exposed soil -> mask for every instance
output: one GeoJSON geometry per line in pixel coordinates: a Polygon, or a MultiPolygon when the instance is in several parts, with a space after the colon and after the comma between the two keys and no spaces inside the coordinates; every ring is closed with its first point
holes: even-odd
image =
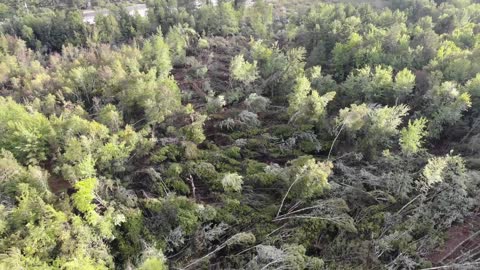
{"type": "MultiPolygon", "coordinates": [[[[467,218],[463,224],[452,226],[447,233],[447,239],[443,246],[431,252],[426,258],[431,261],[434,266],[460,265],[474,262],[480,258],[480,213],[477,212],[474,216],[467,218]]],[[[462,269],[462,266],[453,266],[448,268],[442,268],[445,269],[462,269]]],[[[480,269],[480,262],[478,266],[480,269]]]]}
{"type": "Polygon", "coordinates": [[[210,189],[207,183],[204,181],[200,179],[194,179],[195,193],[195,200],[202,203],[211,205],[216,203],[218,201],[214,194],[210,189]]]}
{"type": "Polygon", "coordinates": [[[51,175],[48,180],[48,184],[51,192],[55,194],[62,193],[60,192],[65,192],[72,188],[71,184],[60,176],[52,175],[51,175]]]}

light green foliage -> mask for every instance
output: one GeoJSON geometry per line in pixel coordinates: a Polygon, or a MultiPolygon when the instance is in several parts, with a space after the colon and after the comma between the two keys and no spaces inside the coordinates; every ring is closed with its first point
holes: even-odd
{"type": "Polygon", "coordinates": [[[21,191],[17,187],[19,183],[27,183],[32,187],[44,198],[49,198],[48,183],[47,185],[48,173],[37,166],[31,166],[27,169],[21,166],[15,158],[12,153],[4,150],[0,151],[0,187],[2,192],[6,195],[14,197],[21,191]]]}
{"type": "Polygon", "coordinates": [[[183,152],[185,159],[190,160],[194,160],[198,158],[199,156],[199,150],[196,144],[192,142],[187,141],[182,143],[183,148],[183,152]]]}
{"type": "MultiPolygon", "coordinates": [[[[60,140],[67,141],[74,138],[77,139],[76,136],[80,136],[80,140],[100,140],[108,138],[109,131],[107,127],[95,121],[90,121],[85,119],[78,115],[72,113],[70,114],[65,114],[60,117],[55,117],[50,119],[54,128],[61,131],[61,134],[57,134],[57,138],[60,140]]],[[[72,158],[75,158],[73,155],[72,158]]]]}
{"type": "MultiPolygon", "coordinates": [[[[353,72],[349,74],[345,81],[342,85],[342,89],[345,93],[346,97],[349,98],[348,102],[355,100],[360,100],[362,101],[367,100],[366,93],[374,93],[371,82],[371,78],[372,72],[370,67],[366,66],[353,72]]],[[[347,106],[350,104],[344,104],[347,106]]]]}
{"type": "Polygon", "coordinates": [[[206,97],[207,101],[207,112],[212,113],[218,112],[220,110],[226,105],[225,97],[223,95],[219,95],[215,97],[213,92],[206,97]]]}
{"type": "Polygon", "coordinates": [[[166,266],[163,258],[158,258],[154,257],[152,258],[148,258],[142,263],[138,269],[141,270],[164,270],[168,269],[167,266],[166,266]]]}
{"type": "Polygon", "coordinates": [[[3,234],[6,230],[8,224],[5,219],[7,215],[7,213],[4,205],[0,205],[0,217],[3,219],[0,222],[0,234],[3,234]]]}
{"type": "Polygon", "coordinates": [[[374,98],[371,99],[374,100],[377,95],[386,95],[386,92],[390,91],[393,87],[393,74],[392,76],[393,71],[392,67],[386,67],[376,66],[374,70],[374,74],[372,74],[372,78],[371,80],[373,93],[366,93],[374,98]]]}
{"type": "Polygon", "coordinates": [[[139,135],[132,130],[131,126],[127,126],[115,134],[109,136],[109,128],[94,121],[89,121],[74,115],[60,118],[52,118],[53,124],[62,136],[58,136],[58,140],[63,147],[63,153],[57,158],[59,158],[55,168],[55,172],[61,172],[64,179],[73,183],[81,179],[91,177],[96,175],[96,168],[105,173],[112,173],[122,171],[124,163],[139,142],[139,135]]]}
{"type": "Polygon", "coordinates": [[[428,198],[423,206],[418,209],[418,215],[425,216],[425,219],[442,228],[449,228],[453,222],[459,221],[461,222],[474,205],[474,199],[471,198],[472,186],[477,181],[471,176],[475,177],[467,171],[464,161],[461,157],[448,155],[443,157],[434,157],[429,159],[428,163],[424,168],[422,172],[422,179],[424,182],[428,198]]]}
{"type": "Polygon", "coordinates": [[[468,81],[465,85],[469,93],[472,97],[473,98],[479,98],[480,96],[480,73],[478,73],[475,77],[468,81]]]}
{"type": "Polygon", "coordinates": [[[196,7],[195,2],[182,0],[177,1],[155,0],[146,1],[148,9],[148,20],[150,24],[151,29],[156,29],[161,28],[165,32],[171,27],[177,24],[186,24],[193,25],[195,24],[193,16],[191,13],[196,7]]]}
{"type": "Polygon", "coordinates": [[[398,126],[402,123],[402,119],[407,113],[409,109],[406,105],[378,107],[369,107],[364,104],[356,106],[354,103],[351,107],[340,110],[339,115],[335,120],[337,128],[340,132],[344,127],[348,132],[349,137],[354,138],[360,135],[361,136],[361,143],[355,145],[370,155],[374,155],[379,150],[385,150],[381,147],[390,147],[393,142],[393,138],[399,133],[398,126]]]}
{"type": "Polygon", "coordinates": [[[338,87],[336,83],[333,79],[331,75],[326,75],[322,74],[322,68],[319,66],[315,66],[306,70],[307,76],[310,80],[312,85],[312,88],[316,89],[319,93],[323,94],[328,92],[331,91],[337,90],[338,87]]]}
{"type": "Polygon", "coordinates": [[[7,220],[10,223],[11,229],[18,230],[17,234],[21,232],[25,235],[19,239],[15,239],[14,235],[6,236],[3,240],[1,244],[3,250],[11,252],[13,256],[0,259],[0,266],[7,267],[15,267],[15,265],[22,265],[28,268],[33,267],[37,264],[48,268],[47,261],[49,257],[49,252],[55,248],[56,242],[56,236],[61,235],[62,229],[62,224],[66,222],[66,217],[64,213],[56,211],[52,206],[45,203],[34,189],[25,184],[20,184],[18,187],[21,195],[18,198],[18,205],[9,215],[7,220]]]}
{"type": "Polygon", "coordinates": [[[225,35],[234,34],[239,31],[239,21],[238,14],[235,10],[232,2],[221,2],[216,9],[218,15],[212,19],[218,22],[216,24],[218,29],[221,34],[225,35]]]}
{"type": "Polygon", "coordinates": [[[472,47],[474,45],[476,38],[475,39],[474,29],[476,25],[475,24],[470,22],[470,23],[463,24],[461,28],[460,27],[455,29],[452,34],[452,38],[453,38],[456,44],[464,48],[472,47]]]}
{"type": "Polygon", "coordinates": [[[145,109],[147,117],[153,122],[162,122],[166,117],[171,115],[181,109],[181,101],[180,90],[173,77],[169,77],[169,78],[159,81],[158,89],[153,99],[148,99],[145,103],[145,109]]]}
{"type": "Polygon", "coordinates": [[[198,43],[198,47],[201,49],[208,49],[210,46],[208,40],[204,38],[199,38],[198,43]]]}
{"type": "Polygon", "coordinates": [[[236,11],[233,6],[233,2],[228,2],[224,1],[215,6],[207,5],[203,5],[198,12],[196,20],[197,32],[202,33],[204,30],[207,34],[211,34],[218,35],[219,34],[224,36],[238,33],[240,24],[239,17],[239,12],[236,11]]]}
{"type": "Polygon", "coordinates": [[[48,94],[45,98],[42,103],[42,113],[46,115],[50,115],[55,114],[56,108],[56,98],[54,95],[50,94],[48,94]]]}
{"type": "Polygon", "coordinates": [[[411,71],[407,69],[404,69],[397,73],[395,77],[395,81],[393,85],[393,90],[395,94],[395,97],[401,100],[402,100],[407,96],[411,94],[415,85],[415,76],[411,71]]]}
{"type": "Polygon", "coordinates": [[[142,61],[145,69],[155,68],[156,72],[159,77],[163,78],[167,77],[170,72],[172,65],[170,57],[170,50],[161,33],[161,32],[145,42],[142,51],[143,56],[142,61]]]}
{"type": "MultiPolygon", "coordinates": [[[[427,269],[433,266],[424,255],[441,248],[450,227],[461,225],[469,215],[474,224],[479,203],[478,147],[480,123],[480,65],[479,4],[471,0],[413,0],[367,1],[361,5],[308,0],[288,1],[230,1],[146,0],[147,16],[131,15],[128,1],[84,1],[5,0],[0,7],[0,269],[183,269],[427,269]],[[82,23],[82,12],[89,2],[99,14],[94,25],[82,23]],[[437,156],[447,147],[465,156],[437,156]]],[[[442,263],[472,263],[476,255],[459,246],[456,251],[461,257],[449,256],[442,263]]]]}
{"type": "Polygon", "coordinates": [[[347,108],[341,109],[338,115],[335,120],[338,127],[344,126],[348,131],[355,132],[363,128],[363,127],[367,122],[369,114],[371,109],[365,104],[358,105],[354,104],[347,108]]]}
{"type": "Polygon", "coordinates": [[[438,138],[446,126],[452,125],[462,118],[462,113],[471,107],[471,98],[469,93],[461,93],[457,87],[455,82],[448,81],[443,83],[440,85],[436,85],[427,93],[426,97],[430,103],[427,111],[431,119],[428,127],[429,137],[438,138]]]}
{"type": "Polygon", "coordinates": [[[415,78],[411,72],[405,69],[398,73],[395,78],[395,83],[393,80],[393,69],[389,66],[377,66],[373,69],[368,66],[366,66],[351,73],[343,84],[343,89],[351,102],[358,100],[369,102],[379,102],[387,104],[396,104],[410,94],[413,89],[415,78]]]}
{"type": "Polygon", "coordinates": [[[150,124],[154,124],[164,122],[165,118],[178,111],[181,109],[181,97],[180,90],[174,79],[171,77],[157,79],[155,72],[155,69],[151,69],[147,74],[141,73],[131,76],[126,83],[125,88],[120,94],[122,109],[127,112],[127,116],[132,117],[135,108],[138,106],[143,109],[146,115],[147,121],[150,124]]]}
{"type": "Polygon", "coordinates": [[[26,108],[9,98],[0,97],[0,132],[3,136],[0,136],[0,147],[12,152],[20,162],[28,164],[34,164],[47,159],[49,141],[53,139],[55,133],[50,123],[46,117],[37,112],[28,112],[26,108]]]}
{"type": "Polygon", "coordinates": [[[400,105],[398,106],[377,108],[371,111],[369,115],[369,125],[365,128],[367,128],[365,137],[363,141],[362,147],[365,147],[367,153],[374,155],[377,150],[384,150],[380,147],[391,147],[393,137],[398,134],[398,126],[402,123],[402,119],[407,113],[409,109],[407,105],[400,105]]]}
{"type": "Polygon", "coordinates": [[[234,235],[230,238],[227,240],[226,245],[229,246],[247,246],[252,245],[256,242],[256,238],[254,234],[250,233],[241,232],[234,235]]]}
{"type": "Polygon", "coordinates": [[[265,1],[261,0],[259,1],[255,1],[254,5],[246,9],[245,14],[245,18],[244,18],[251,28],[251,32],[249,31],[252,35],[258,38],[267,39],[272,35],[273,17],[273,6],[265,1]]]}
{"type": "Polygon", "coordinates": [[[113,135],[110,139],[110,141],[106,143],[97,149],[96,154],[97,165],[99,169],[106,172],[111,171],[109,172],[121,171],[125,168],[122,167],[127,160],[132,152],[135,148],[138,142],[138,134],[137,134],[127,126],[126,130],[118,134],[113,135]]]}
{"type": "Polygon", "coordinates": [[[424,138],[427,134],[426,129],[428,120],[424,118],[421,118],[414,121],[413,122],[409,120],[408,127],[403,128],[400,133],[401,133],[400,140],[400,144],[402,151],[406,154],[413,154],[417,152],[421,149],[424,138]]]}
{"type": "Polygon", "coordinates": [[[146,223],[146,225],[153,230],[151,231],[160,236],[166,237],[171,231],[178,227],[180,227],[185,234],[189,235],[193,233],[199,224],[198,207],[194,202],[185,197],[170,195],[166,198],[157,200],[158,199],[151,199],[146,202],[146,206],[152,214],[151,218],[146,223]]]}
{"type": "Polygon", "coordinates": [[[100,123],[106,126],[113,132],[117,132],[123,125],[123,118],[122,116],[115,106],[111,104],[108,104],[102,108],[99,113],[97,118],[100,123]]]}
{"type": "Polygon", "coordinates": [[[359,48],[359,47],[363,41],[363,39],[360,35],[356,33],[352,33],[348,40],[345,44],[337,43],[333,51],[333,57],[338,77],[343,77],[345,73],[349,74],[348,73],[351,68],[348,64],[351,63],[355,53],[355,50],[359,48]]]}
{"type": "Polygon", "coordinates": [[[306,250],[304,246],[298,245],[285,244],[280,249],[274,246],[262,245],[263,244],[256,246],[256,255],[248,264],[249,269],[284,269],[282,268],[291,269],[322,269],[325,263],[320,259],[314,257],[310,257],[305,255],[306,250]]]}
{"type": "Polygon", "coordinates": [[[303,107],[306,100],[308,96],[311,92],[311,86],[309,80],[305,77],[301,77],[297,79],[295,86],[292,93],[289,98],[289,114],[292,115],[298,111],[303,107]]]}
{"type": "Polygon", "coordinates": [[[465,91],[469,94],[470,94],[472,106],[471,105],[471,110],[478,113],[479,107],[478,107],[480,99],[480,73],[478,73],[475,77],[469,80],[465,85],[465,91]]]}
{"type": "Polygon", "coordinates": [[[312,91],[310,98],[306,104],[305,103],[306,107],[309,112],[305,112],[305,115],[308,115],[308,113],[311,113],[311,117],[315,119],[321,119],[326,113],[326,108],[328,104],[328,103],[332,101],[336,95],[336,92],[329,92],[321,96],[320,95],[317,91],[312,91]]]}
{"type": "Polygon", "coordinates": [[[56,209],[41,198],[36,190],[25,184],[19,184],[18,204],[9,214],[7,218],[11,234],[4,237],[0,243],[1,248],[10,255],[0,258],[0,266],[16,268],[20,266],[29,269],[108,269],[113,266],[113,259],[108,253],[108,249],[103,239],[77,216],[73,215],[69,210],[63,212],[56,209]]]}
{"type": "Polygon", "coordinates": [[[80,162],[77,166],[77,171],[76,175],[81,178],[83,178],[94,177],[96,173],[95,168],[95,162],[92,157],[91,155],[86,155],[80,162]]]}
{"type": "Polygon", "coordinates": [[[472,56],[472,52],[469,50],[463,50],[455,44],[455,42],[447,40],[440,45],[438,49],[435,58],[429,63],[444,74],[445,80],[450,81],[461,81],[466,78],[473,77],[478,71],[478,67],[472,64],[469,58],[473,57],[472,56]]]}
{"type": "Polygon", "coordinates": [[[330,101],[332,101],[336,94],[335,92],[329,92],[322,96],[320,96],[316,90],[311,89],[311,85],[309,81],[306,77],[301,77],[297,79],[296,84],[292,92],[289,96],[289,103],[288,112],[291,117],[290,121],[294,122],[300,120],[308,122],[316,123],[321,120],[325,113],[326,107],[330,101]]]}
{"type": "Polygon", "coordinates": [[[305,57],[306,53],[305,48],[301,47],[291,49],[286,52],[282,52],[276,44],[270,47],[266,45],[261,41],[251,41],[251,54],[254,60],[258,62],[259,72],[260,76],[265,79],[265,88],[263,91],[264,95],[269,94],[273,97],[284,100],[283,95],[288,95],[294,87],[296,79],[304,75],[305,57]]]}
{"type": "Polygon", "coordinates": [[[252,40],[250,44],[251,48],[251,54],[254,60],[258,61],[260,69],[259,70],[262,77],[267,77],[274,72],[276,68],[281,68],[274,65],[276,61],[280,61],[279,57],[281,53],[277,47],[271,47],[267,46],[264,42],[252,40]]]}
{"type": "Polygon", "coordinates": [[[188,140],[198,144],[202,143],[206,138],[206,137],[203,131],[203,126],[207,118],[207,116],[196,113],[194,113],[192,117],[193,117],[194,121],[189,125],[182,128],[182,132],[188,140]]]}
{"type": "Polygon", "coordinates": [[[72,196],[73,205],[81,212],[86,215],[86,218],[90,224],[95,225],[99,219],[99,215],[95,211],[96,207],[93,203],[95,196],[95,190],[97,183],[97,178],[88,178],[83,180],[76,183],[75,185],[76,191],[72,196]]]}
{"type": "Polygon", "coordinates": [[[428,160],[428,164],[424,167],[422,174],[425,180],[427,185],[432,185],[436,183],[444,181],[443,180],[443,173],[448,164],[448,162],[449,156],[445,157],[435,157],[431,159],[428,160]]]}
{"type": "Polygon", "coordinates": [[[270,104],[270,100],[268,98],[261,96],[260,96],[255,93],[251,93],[248,97],[244,102],[248,109],[256,113],[266,111],[269,104],[270,104]]]}
{"type": "Polygon", "coordinates": [[[328,180],[333,168],[333,164],[330,162],[318,162],[314,159],[308,156],[304,156],[296,159],[289,162],[288,173],[289,177],[288,182],[291,184],[296,181],[289,195],[290,198],[307,199],[319,194],[330,187],[328,180]]]}
{"type": "Polygon", "coordinates": [[[243,180],[241,179],[244,178],[236,173],[226,173],[221,180],[221,185],[222,183],[223,189],[227,192],[240,192],[242,189],[243,180]]]}
{"type": "Polygon", "coordinates": [[[180,65],[185,63],[186,59],[186,49],[193,38],[197,36],[197,34],[194,29],[191,28],[186,25],[175,25],[169,29],[168,33],[166,37],[166,42],[170,48],[171,53],[172,61],[175,65],[180,65]]]}
{"type": "Polygon", "coordinates": [[[238,116],[238,120],[241,125],[248,129],[249,128],[257,127],[261,125],[261,123],[259,119],[257,114],[246,110],[243,110],[238,116]]]}
{"type": "Polygon", "coordinates": [[[103,16],[104,15],[100,15],[95,18],[96,33],[98,41],[102,43],[110,43],[114,42],[120,38],[121,34],[120,29],[118,23],[116,19],[113,15],[109,15],[103,16]]]}
{"type": "Polygon", "coordinates": [[[232,60],[230,64],[230,71],[231,77],[235,80],[239,81],[247,85],[250,84],[256,80],[258,76],[257,66],[257,62],[255,61],[251,63],[245,60],[243,55],[236,55],[232,60]]]}
{"type": "Polygon", "coordinates": [[[26,48],[25,40],[8,38],[10,39],[3,39],[10,44],[4,48],[4,53],[0,53],[0,84],[13,90],[16,92],[8,94],[16,100],[20,100],[25,95],[42,95],[51,82],[52,78],[48,71],[34,55],[32,51],[26,48]]]}
{"type": "Polygon", "coordinates": [[[405,105],[400,105],[398,106],[377,108],[371,112],[370,117],[371,121],[371,125],[369,128],[369,135],[374,136],[391,136],[398,133],[397,127],[402,123],[402,118],[408,113],[409,107],[405,105]]]}
{"type": "Polygon", "coordinates": [[[65,90],[67,93],[70,92],[76,96],[89,100],[91,96],[96,95],[98,90],[96,83],[97,71],[94,66],[83,67],[83,66],[72,68],[69,72],[65,77],[65,84],[66,82],[65,90]]]}
{"type": "Polygon", "coordinates": [[[8,16],[9,12],[9,7],[5,4],[1,3],[3,4],[0,4],[0,19],[4,19],[8,16]]]}

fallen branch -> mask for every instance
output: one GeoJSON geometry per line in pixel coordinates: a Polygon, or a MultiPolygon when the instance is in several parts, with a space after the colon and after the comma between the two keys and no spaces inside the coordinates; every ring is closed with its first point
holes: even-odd
{"type": "Polygon", "coordinates": [[[334,146],[339,137],[339,136],[341,133],[345,125],[345,120],[341,127],[339,131],[334,139],[334,141],[333,141],[328,154],[327,159],[328,160],[330,160],[330,157],[334,146]]]}
{"type": "Polygon", "coordinates": [[[435,267],[425,268],[419,269],[422,270],[431,270],[446,269],[450,268],[457,267],[457,269],[462,269],[461,267],[471,266],[480,265],[480,262],[473,262],[475,263],[458,264],[452,264],[435,267]]]}
{"type": "Polygon", "coordinates": [[[470,236],[466,239],[461,242],[457,245],[448,253],[443,257],[442,258],[440,261],[441,262],[448,258],[450,256],[460,247],[468,241],[474,238],[480,234],[480,230],[470,236]]]}
{"type": "Polygon", "coordinates": [[[418,195],[402,207],[396,214],[399,214],[401,212],[407,207],[420,197],[422,194],[420,194],[418,195]]]}
{"type": "Polygon", "coordinates": [[[324,220],[332,222],[336,221],[337,218],[327,218],[315,216],[301,215],[298,215],[294,216],[289,216],[277,218],[272,221],[280,221],[290,219],[317,219],[324,220]]]}
{"type": "Polygon", "coordinates": [[[191,184],[192,190],[192,195],[194,200],[196,200],[196,189],[192,175],[189,175],[188,180],[191,184]]]}
{"type": "Polygon", "coordinates": [[[227,241],[217,247],[216,249],[202,257],[194,261],[186,266],[180,269],[183,270],[187,269],[206,259],[217,252],[221,250],[227,246],[227,244],[226,243],[231,239],[230,237],[227,241]]]}
{"type": "Polygon", "coordinates": [[[290,186],[283,198],[280,206],[277,213],[276,217],[279,217],[285,201],[289,193],[292,188],[300,179],[300,178],[298,175],[295,180],[290,186]]]}

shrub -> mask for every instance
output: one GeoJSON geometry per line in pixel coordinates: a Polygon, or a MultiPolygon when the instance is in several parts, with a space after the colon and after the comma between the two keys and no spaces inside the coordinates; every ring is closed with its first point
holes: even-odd
{"type": "Polygon", "coordinates": [[[221,181],[223,188],[226,192],[240,192],[242,189],[243,179],[244,178],[236,173],[229,173],[224,175],[221,181]]]}
{"type": "Polygon", "coordinates": [[[239,118],[239,122],[244,125],[248,128],[255,127],[257,127],[261,125],[261,123],[258,119],[258,115],[255,113],[245,110],[241,112],[238,117],[239,118]]]}
{"type": "Polygon", "coordinates": [[[213,93],[212,93],[206,97],[207,101],[207,112],[211,113],[215,113],[221,110],[226,104],[226,102],[224,96],[222,95],[216,96],[218,97],[213,96],[213,93]]]}
{"type": "Polygon", "coordinates": [[[13,101],[12,99],[0,97],[0,134],[0,148],[3,148],[13,153],[17,160],[23,163],[30,164],[34,164],[47,159],[49,142],[54,138],[55,133],[51,124],[45,116],[37,112],[28,112],[25,107],[13,101]]]}
{"type": "Polygon", "coordinates": [[[257,63],[255,60],[253,63],[249,63],[249,62],[245,60],[243,55],[236,55],[232,60],[230,66],[230,73],[232,78],[245,84],[248,85],[255,81],[258,78],[257,63]]]}
{"type": "Polygon", "coordinates": [[[402,151],[407,154],[412,154],[418,152],[422,145],[423,139],[427,134],[426,130],[427,120],[424,118],[420,118],[413,122],[409,121],[408,127],[402,129],[401,132],[400,143],[402,151]]]}
{"type": "Polygon", "coordinates": [[[329,188],[328,178],[332,171],[334,165],[330,162],[318,162],[314,159],[308,156],[304,156],[289,162],[288,173],[288,183],[289,185],[293,184],[291,191],[288,195],[292,198],[306,199],[316,195],[321,194],[324,190],[329,188]]]}
{"type": "Polygon", "coordinates": [[[329,102],[333,100],[336,94],[335,92],[329,92],[322,96],[315,90],[311,89],[310,81],[304,76],[297,78],[293,92],[289,96],[289,103],[288,112],[291,117],[289,121],[293,122],[297,121],[307,123],[318,123],[326,113],[326,108],[329,102]]]}
{"type": "Polygon", "coordinates": [[[227,118],[227,119],[221,121],[218,125],[218,126],[223,130],[231,131],[235,129],[235,128],[238,124],[235,120],[231,118],[227,118]]]}
{"type": "Polygon", "coordinates": [[[95,197],[94,193],[97,182],[97,178],[87,178],[87,179],[80,181],[75,184],[75,188],[78,190],[72,195],[73,204],[79,211],[86,215],[86,219],[90,224],[95,225],[99,219],[99,215],[95,211],[96,206],[92,203],[95,197]]]}
{"type": "Polygon", "coordinates": [[[253,93],[249,95],[249,97],[245,100],[245,104],[249,111],[251,111],[257,113],[266,111],[267,108],[270,103],[269,99],[265,97],[257,95],[256,93],[253,93]]]}
{"type": "Polygon", "coordinates": [[[198,48],[203,49],[208,49],[210,46],[208,40],[204,38],[200,38],[198,41],[198,48]]]}

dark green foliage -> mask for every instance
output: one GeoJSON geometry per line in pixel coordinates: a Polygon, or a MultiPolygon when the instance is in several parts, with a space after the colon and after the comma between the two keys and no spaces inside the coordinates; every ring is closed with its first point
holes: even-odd
{"type": "Polygon", "coordinates": [[[61,51],[63,46],[69,43],[79,47],[86,44],[88,36],[87,26],[83,23],[81,13],[78,11],[60,11],[54,12],[50,11],[45,13],[40,16],[29,14],[24,17],[10,21],[10,27],[5,27],[8,33],[22,37],[27,42],[28,46],[39,50],[43,48],[50,50],[61,51]]]}
{"type": "Polygon", "coordinates": [[[197,13],[196,20],[196,27],[198,32],[205,32],[206,34],[221,35],[228,35],[235,34],[239,32],[239,13],[234,8],[232,2],[227,2],[221,1],[217,6],[213,7],[209,5],[205,5],[201,7],[197,13]]]}
{"type": "Polygon", "coordinates": [[[158,239],[162,239],[162,236],[165,237],[173,230],[178,227],[181,229],[184,234],[189,235],[193,233],[197,227],[199,222],[197,213],[198,211],[198,206],[187,198],[185,197],[179,197],[171,195],[166,198],[158,200],[159,199],[150,199],[145,202],[145,206],[148,213],[147,222],[146,224],[149,229],[158,239]]]}

